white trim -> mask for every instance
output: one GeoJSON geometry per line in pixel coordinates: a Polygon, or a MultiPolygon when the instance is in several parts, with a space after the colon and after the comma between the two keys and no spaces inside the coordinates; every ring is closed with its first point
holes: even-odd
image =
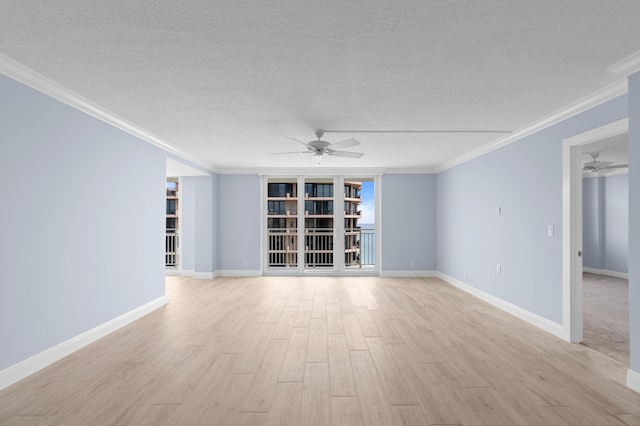
{"type": "Polygon", "coordinates": [[[344,255],[345,251],[344,236],[344,218],[345,214],[344,209],[344,184],[345,182],[344,175],[337,175],[333,177],[333,229],[334,235],[333,242],[333,255],[334,271],[338,274],[342,274],[345,269],[344,255]]]}
{"type": "Polygon", "coordinates": [[[436,174],[436,168],[430,168],[424,167],[426,168],[388,168],[385,170],[385,174],[436,174]]]}
{"type": "Polygon", "coordinates": [[[194,277],[195,273],[195,271],[193,270],[181,270],[181,276],[190,277],[194,277]]]}
{"type": "Polygon", "coordinates": [[[622,119],[563,140],[562,147],[563,200],[562,237],[562,267],[563,271],[562,280],[562,312],[564,332],[564,339],[576,343],[582,341],[582,321],[583,317],[582,306],[582,259],[577,254],[582,248],[582,162],[581,156],[582,146],[594,142],[627,133],[629,124],[628,118],[622,119]]]}
{"type": "Polygon", "coordinates": [[[375,269],[379,275],[382,268],[382,193],[382,180],[381,176],[376,176],[374,179],[374,197],[375,235],[375,269]]]}
{"type": "Polygon", "coordinates": [[[262,168],[235,170],[219,170],[215,173],[222,174],[258,174],[262,176],[275,177],[293,177],[297,176],[312,177],[322,176],[323,177],[332,177],[338,175],[342,175],[355,178],[360,177],[373,177],[382,175],[386,172],[386,168],[316,168],[311,167],[307,168],[262,168]]]}
{"type": "Polygon", "coordinates": [[[169,142],[145,130],[110,111],[85,98],[65,87],[30,69],[16,61],[0,53],[0,73],[27,86],[91,116],[151,144],[215,173],[215,168],[209,163],[194,155],[175,146],[169,142]]]}
{"type": "Polygon", "coordinates": [[[592,108],[621,95],[625,94],[628,90],[627,79],[624,78],[591,94],[577,101],[572,103],[557,111],[532,123],[490,143],[482,146],[450,161],[446,162],[435,168],[435,172],[438,173],[471,160],[512,143],[592,108]]]}
{"type": "Polygon", "coordinates": [[[342,272],[339,272],[332,269],[325,271],[316,271],[308,269],[301,273],[297,271],[292,271],[288,272],[282,271],[282,272],[270,270],[262,273],[262,276],[295,277],[347,277],[375,277],[380,276],[374,269],[368,270],[362,269],[364,270],[354,269],[347,269],[342,272]]]}
{"type": "Polygon", "coordinates": [[[626,381],[627,387],[639,393],[640,393],[640,373],[630,369],[628,369],[627,372],[627,376],[626,381]]]}
{"type": "Polygon", "coordinates": [[[640,50],[639,50],[626,57],[612,65],[607,68],[607,71],[611,72],[619,76],[627,77],[639,71],[640,71],[640,50]]]}
{"type": "Polygon", "coordinates": [[[380,276],[383,277],[396,277],[400,278],[409,277],[436,277],[438,272],[431,270],[390,270],[388,271],[381,271],[380,276]]]}
{"type": "Polygon", "coordinates": [[[215,278],[218,276],[217,271],[215,272],[194,272],[192,276],[196,279],[203,279],[210,280],[215,278]]]}
{"type": "Polygon", "coordinates": [[[513,304],[456,279],[440,272],[437,272],[436,276],[445,282],[482,300],[510,314],[535,326],[559,338],[563,338],[564,334],[563,330],[563,326],[513,304]]]}
{"type": "Polygon", "coordinates": [[[178,190],[177,192],[178,198],[176,215],[177,229],[176,227],[177,249],[178,247],[177,256],[177,260],[176,262],[178,271],[182,269],[183,254],[182,245],[182,230],[183,226],[182,213],[183,198],[182,194],[183,184],[183,178],[178,176],[178,190]]]}
{"type": "Polygon", "coordinates": [[[593,274],[609,276],[611,277],[623,279],[629,279],[629,274],[627,273],[609,270],[598,269],[594,268],[587,267],[583,267],[583,272],[591,273],[593,274]]]}
{"type": "Polygon", "coordinates": [[[583,178],[587,178],[608,177],[612,176],[628,174],[628,168],[624,169],[620,169],[607,171],[589,172],[583,172],[583,178]]]}
{"type": "Polygon", "coordinates": [[[29,376],[63,358],[107,335],[164,306],[167,302],[165,296],[163,296],[111,320],[55,346],[5,369],[0,372],[0,390],[5,388],[29,376]]]}
{"type": "Polygon", "coordinates": [[[601,172],[601,176],[606,178],[607,177],[619,175],[629,174],[628,168],[626,169],[622,169],[607,171],[601,172]]]}
{"type": "Polygon", "coordinates": [[[178,269],[165,269],[165,276],[182,276],[182,271],[181,271],[178,269]]]}
{"type": "Polygon", "coordinates": [[[257,277],[262,276],[262,270],[218,270],[216,272],[216,276],[221,277],[257,277]]]}

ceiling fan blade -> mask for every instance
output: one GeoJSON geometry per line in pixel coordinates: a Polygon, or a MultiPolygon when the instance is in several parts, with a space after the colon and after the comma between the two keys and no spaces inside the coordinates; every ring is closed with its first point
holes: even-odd
{"type": "Polygon", "coordinates": [[[353,152],[345,151],[333,151],[333,150],[326,153],[329,155],[350,158],[358,158],[363,157],[364,153],[353,152]]]}
{"type": "Polygon", "coordinates": [[[360,142],[355,139],[351,138],[352,139],[347,139],[339,142],[333,143],[330,146],[331,149],[338,148],[342,149],[360,145],[360,142]]]}
{"type": "Polygon", "coordinates": [[[290,137],[286,137],[286,138],[297,142],[303,145],[308,148],[308,144],[304,142],[294,138],[290,137]]]}
{"type": "Polygon", "coordinates": [[[294,151],[292,152],[285,152],[271,153],[271,155],[275,155],[290,154],[307,154],[312,152],[310,151],[294,151]]]}
{"type": "Polygon", "coordinates": [[[607,169],[618,169],[627,168],[630,166],[627,164],[621,164],[617,165],[610,165],[603,168],[607,169]]]}

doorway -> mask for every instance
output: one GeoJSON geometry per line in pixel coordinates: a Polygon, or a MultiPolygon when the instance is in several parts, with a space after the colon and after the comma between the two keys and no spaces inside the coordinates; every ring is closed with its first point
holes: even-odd
{"type": "MultiPolygon", "coordinates": [[[[590,257],[594,251],[589,248],[591,241],[583,241],[584,224],[582,219],[593,220],[589,217],[583,218],[583,174],[585,166],[585,153],[593,152],[597,145],[591,145],[607,140],[624,137],[628,132],[628,119],[623,119],[564,140],[563,145],[563,330],[565,339],[575,343],[582,343],[585,337],[584,332],[585,307],[583,273],[584,274],[586,247],[590,257]]],[[[587,294],[588,299],[594,294],[587,294]]],[[[590,258],[585,263],[591,262],[590,258]]],[[[586,184],[591,186],[592,182],[586,184]]]]}
{"type": "Polygon", "coordinates": [[[628,134],[624,133],[599,141],[584,145],[582,149],[584,162],[583,171],[582,211],[583,235],[583,274],[582,278],[583,300],[583,344],[628,366],[629,362],[629,295],[628,274],[629,220],[628,134]]]}
{"type": "Polygon", "coordinates": [[[168,273],[176,272],[180,270],[180,254],[179,235],[180,231],[179,212],[180,188],[179,178],[173,178],[171,177],[166,179],[166,199],[165,222],[165,268],[168,273]]]}

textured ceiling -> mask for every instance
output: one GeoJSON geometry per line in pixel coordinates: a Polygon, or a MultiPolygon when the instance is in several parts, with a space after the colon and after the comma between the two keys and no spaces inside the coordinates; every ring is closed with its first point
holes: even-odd
{"type": "MultiPolygon", "coordinates": [[[[271,152],[298,150],[299,146],[285,137],[312,140],[314,128],[390,130],[449,129],[494,129],[515,130],[619,79],[605,69],[640,48],[640,1],[594,1],[580,0],[474,1],[280,1],[64,1],[0,0],[0,52],[144,129],[222,169],[311,166],[307,155],[271,156],[271,152]]],[[[328,142],[355,137],[363,144],[354,150],[366,153],[361,159],[326,158],[321,167],[432,168],[502,136],[493,134],[362,134],[326,134],[328,142]]]]}
{"type": "Polygon", "coordinates": [[[582,151],[584,154],[583,161],[586,162],[592,161],[588,154],[598,154],[598,161],[610,161],[614,164],[628,164],[628,133],[626,133],[583,146],[582,151]]]}

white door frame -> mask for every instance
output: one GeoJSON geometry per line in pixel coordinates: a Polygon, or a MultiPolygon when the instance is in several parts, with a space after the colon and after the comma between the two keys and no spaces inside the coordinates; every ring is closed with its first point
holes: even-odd
{"type": "Polygon", "coordinates": [[[562,254],[563,277],[562,282],[563,338],[569,342],[580,343],[583,339],[582,259],[582,147],[587,144],[628,132],[628,117],[571,137],[564,139],[562,149],[563,175],[562,254]]]}

